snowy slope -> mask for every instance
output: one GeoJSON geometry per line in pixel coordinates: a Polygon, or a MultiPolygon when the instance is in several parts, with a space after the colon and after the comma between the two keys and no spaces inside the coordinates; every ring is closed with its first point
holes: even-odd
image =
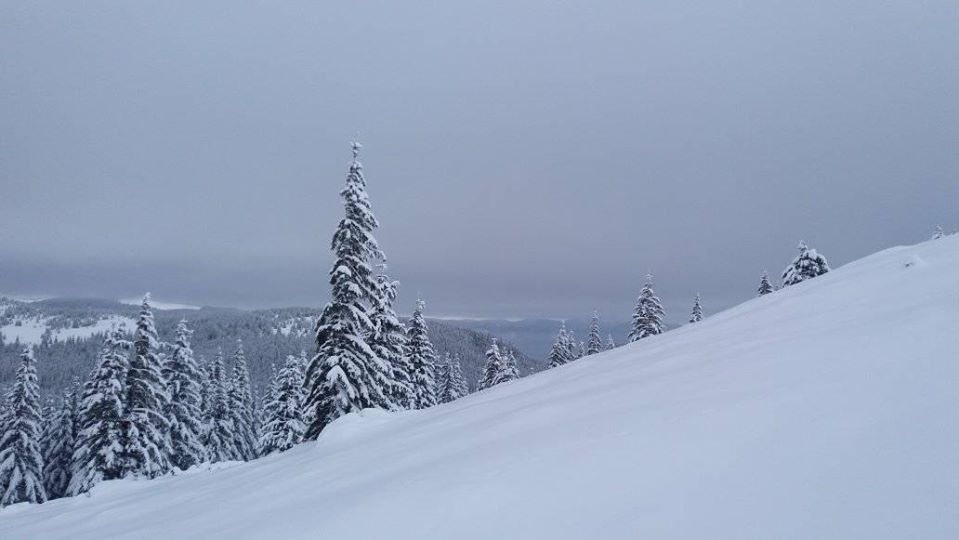
{"type": "Polygon", "coordinates": [[[0,511],[0,539],[74,538],[546,538],[959,538],[959,235],[941,240],[882,252],[805,283],[747,303],[687,327],[425,411],[391,415],[374,412],[349,416],[331,426],[319,441],[258,462],[152,481],[103,483],[88,496],[35,506],[17,505],[0,511]]]}
{"type": "MultiPolygon", "coordinates": [[[[92,324],[73,328],[54,328],[50,330],[52,341],[61,341],[69,339],[86,339],[96,334],[104,334],[114,327],[120,327],[131,329],[135,327],[135,321],[131,318],[118,315],[113,315],[100,318],[92,324]]],[[[18,324],[10,324],[0,327],[0,334],[6,342],[11,343],[17,340],[23,344],[37,345],[41,343],[42,337],[49,327],[47,317],[31,317],[16,320],[18,324]]]]}

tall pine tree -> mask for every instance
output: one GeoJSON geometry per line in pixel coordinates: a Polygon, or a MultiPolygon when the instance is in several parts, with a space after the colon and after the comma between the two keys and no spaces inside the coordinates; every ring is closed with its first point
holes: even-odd
{"type": "Polygon", "coordinates": [[[600,330],[598,313],[594,310],[590,324],[588,338],[586,346],[586,355],[592,355],[603,351],[603,344],[600,330]]]}
{"type": "Polygon", "coordinates": [[[646,337],[663,333],[664,329],[663,323],[664,311],[660,300],[656,295],[653,289],[653,278],[652,274],[647,274],[645,284],[637,300],[632,320],[632,327],[627,339],[630,343],[646,337]]]}
{"type": "Polygon", "coordinates": [[[418,300],[413,314],[410,321],[408,350],[412,375],[411,379],[414,397],[411,409],[424,409],[436,405],[435,354],[433,347],[429,338],[428,329],[423,312],[426,303],[422,300],[418,300]]]}
{"type": "Polygon", "coordinates": [[[444,399],[444,396],[449,393],[451,385],[450,370],[452,360],[449,351],[441,358],[436,360],[435,365],[435,391],[437,403],[444,403],[450,401],[449,399],[444,399]]]}
{"type": "Polygon", "coordinates": [[[584,348],[580,342],[577,339],[573,330],[568,330],[566,343],[567,355],[570,361],[576,360],[583,356],[584,348]]]}
{"type": "Polygon", "coordinates": [[[20,502],[43,503],[47,498],[43,483],[43,463],[40,447],[40,432],[41,410],[35,362],[32,350],[28,348],[21,355],[13,389],[7,397],[9,410],[6,414],[4,429],[0,436],[0,507],[20,502]]]}
{"type": "Polygon", "coordinates": [[[190,342],[191,333],[185,320],[181,320],[176,327],[174,350],[168,358],[163,371],[170,399],[166,407],[166,417],[170,424],[171,455],[170,460],[172,465],[184,470],[205,460],[206,452],[201,440],[202,428],[201,397],[202,376],[194,358],[190,342]]]}
{"type": "Polygon", "coordinates": [[[454,355],[450,364],[450,371],[451,387],[455,397],[452,399],[458,399],[467,395],[471,392],[467,381],[463,373],[462,364],[458,355],[454,355]]]}
{"type": "Polygon", "coordinates": [[[133,342],[133,350],[126,376],[123,424],[123,435],[122,448],[124,475],[134,475],[152,478],[170,471],[169,423],[165,418],[163,408],[168,401],[157,350],[159,345],[152,312],[149,292],[144,298],[136,325],[133,342]]]}
{"type": "Polygon", "coordinates": [[[204,418],[203,443],[206,450],[206,455],[211,463],[233,460],[238,455],[233,436],[234,428],[227,395],[227,383],[222,351],[218,351],[208,369],[208,387],[207,408],[204,418]]]}
{"type": "Polygon", "coordinates": [[[106,339],[97,364],[84,386],[78,406],[78,434],[72,460],[72,477],[67,491],[69,495],[76,495],[87,491],[101,481],[120,478],[124,471],[122,455],[125,384],[129,365],[127,357],[132,345],[119,328],[113,328],[106,339]]]}
{"type": "MultiPolygon", "coordinates": [[[[387,275],[381,273],[376,277],[379,288],[378,294],[373,300],[371,318],[373,329],[370,339],[370,346],[374,353],[388,365],[391,373],[389,378],[390,388],[388,392],[391,400],[397,408],[406,409],[413,408],[416,397],[412,380],[413,370],[407,350],[408,344],[407,332],[394,311],[393,304],[396,298],[397,282],[391,280],[387,275]]],[[[385,269],[385,263],[380,265],[381,271],[385,269]]]]}
{"type": "Polygon", "coordinates": [[[701,296],[697,292],[689,321],[691,323],[700,322],[703,318],[703,312],[701,302],[701,296]]]}
{"type": "Polygon", "coordinates": [[[562,322],[561,327],[555,339],[548,356],[550,368],[556,367],[568,363],[571,359],[569,351],[569,339],[567,330],[564,322],[562,322]]]}
{"type": "Polygon", "coordinates": [[[384,258],[372,233],[379,224],[373,214],[366,191],[366,183],[358,156],[360,145],[353,142],[353,159],[347,177],[346,186],[341,192],[345,214],[334,233],[331,246],[335,261],[330,271],[331,299],[322,312],[316,327],[317,352],[306,371],[308,390],[306,398],[306,415],[311,420],[304,437],[314,440],[326,425],[342,415],[370,407],[395,408],[391,395],[392,384],[392,367],[377,355],[367,340],[374,330],[369,311],[381,289],[372,265],[384,258]]]}
{"type": "Polygon", "coordinates": [[[486,362],[483,374],[481,378],[478,382],[478,387],[480,390],[489,388],[496,384],[500,373],[504,368],[503,359],[496,338],[493,338],[490,348],[486,352],[486,362]]]}
{"type": "Polygon", "coordinates": [[[289,449],[302,440],[305,428],[302,417],[303,377],[300,361],[292,355],[288,358],[283,368],[279,371],[273,384],[272,398],[264,407],[264,420],[263,433],[260,439],[260,447],[261,455],[267,455],[274,452],[281,452],[289,449]]]}
{"type": "Polygon", "coordinates": [[[233,370],[228,392],[228,405],[233,425],[233,447],[235,451],[233,459],[247,461],[256,458],[256,440],[254,430],[254,401],[248,368],[243,348],[242,341],[237,339],[237,349],[234,355],[233,370]]]}
{"type": "Polygon", "coordinates": [[[53,499],[65,496],[69,487],[72,475],[72,460],[76,445],[79,428],[78,403],[80,390],[79,381],[75,379],[72,385],[65,391],[59,407],[54,413],[52,418],[46,420],[46,427],[42,446],[43,450],[44,469],[43,474],[44,484],[48,498],[53,499]]]}
{"type": "Polygon", "coordinates": [[[614,339],[611,333],[609,333],[607,337],[606,346],[605,345],[605,350],[611,350],[617,347],[614,339]]]}
{"type": "Polygon", "coordinates": [[[790,265],[785,268],[782,274],[783,286],[790,286],[826,273],[830,270],[826,259],[815,250],[810,248],[801,240],[798,247],[800,252],[790,265]]]}
{"type": "Polygon", "coordinates": [[[511,349],[508,348],[503,351],[501,368],[494,379],[494,385],[514,380],[519,377],[518,370],[514,353],[511,349]]]}

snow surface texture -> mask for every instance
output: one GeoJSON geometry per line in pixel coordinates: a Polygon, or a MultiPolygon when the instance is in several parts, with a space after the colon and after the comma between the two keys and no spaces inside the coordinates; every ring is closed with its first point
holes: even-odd
{"type": "Polygon", "coordinates": [[[14,505],[0,512],[0,539],[199,538],[619,539],[657,538],[959,538],[959,278],[959,235],[910,247],[890,249],[811,280],[762,297],[694,324],[426,410],[391,414],[371,410],[339,419],[314,442],[254,462],[149,481],[112,481],[96,486],[91,495],[36,505],[14,505]]]}
{"type": "MultiPolygon", "coordinates": [[[[70,339],[86,339],[95,334],[104,334],[115,326],[132,330],[135,326],[135,321],[130,318],[117,315],[103,318],[98,320],[92,325],[75,328],[51,329],[51,341],[64,341],[70,339]]],[[[0,333],[6,343],[12,343],[19,338],[21,344],[39,345],[42,337],[47,328],[47,318],[34,318],[19,319],[20,327],[13,323],[0,328],[0,333]]]]}

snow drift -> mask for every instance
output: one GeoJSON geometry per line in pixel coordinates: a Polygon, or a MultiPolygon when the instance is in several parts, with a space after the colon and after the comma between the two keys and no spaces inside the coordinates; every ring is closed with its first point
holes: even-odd
{"type": "Polygon", "coordinates": [[[0,511],[0,539],[85,538],[547,538],[959,538],[959,235],[910,247],[889,249],[815,279],[751,301],[698,323],[425,411],[394,414],[367,411],[340,419],[316,442],[248,464],[218,467],[151,481],[122,481],[102,483],[88,496],[35,505],[16,505],[0,511]]]}

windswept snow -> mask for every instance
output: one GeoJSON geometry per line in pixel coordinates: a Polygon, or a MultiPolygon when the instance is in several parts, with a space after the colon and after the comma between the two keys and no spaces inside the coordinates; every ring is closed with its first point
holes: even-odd
{"type": "Polygon", "coordinates": [[[315,442],[247,464],[149,481],[105,482],[89,496],[0,509],[0,538],[356,538],[429,539],[542,538],[547,539],[724,538],[959,538],[959,235],[910,247],[891,249],[682,328],[423,411],[388,414],[368,411],[339,419],[315,442]]]}

